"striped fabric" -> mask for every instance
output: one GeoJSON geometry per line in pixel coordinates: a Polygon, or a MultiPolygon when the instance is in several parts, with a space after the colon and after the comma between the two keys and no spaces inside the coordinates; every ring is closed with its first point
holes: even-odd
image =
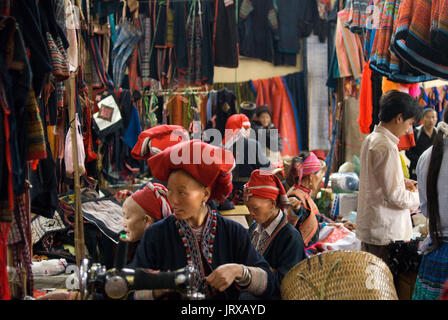
{"type": "Polygon", "coordinates": [[[444,240],[442,246],[436,250],[423,256],[418,274],[412,299],[415,300],[437,300],[442,294],[444,285],[448,278],[448,240],[444,240]]]}
{"type": "Polygon", "coordinates": [[[433,21],[432,25],[435,27],[431,29],[431,39],[435,47],[439,47],[442,51],[447,52],[448,50],[448,1],[445,0],[441,1],[434,1],[439,5],[434,8],[433,21]]]}
{"type": "Polygon", "coordinates": [[[52,62],[53,72],[54,77],[55,81],[61,81],[66,80],[69,76],[69,70],[67,53],[66,52],[60,37],[53,38],[53,37],[48,31],[46,34],[47,43],[50,56],[52,62]]]}
{"type": "Polygon", "coordinates": [[[36,99],[35,94],[33,89],[31,89],[29,95],[28,101],[26,105],[27,119],[26,131],[27,139],[27,161],[34,160],[43,159],[47,158],[47,154],[46,150],[44,130],[42,121],[39,113],[36,99]]]}
{"type": "Polygon", "coordinates": [[[142,38],[139,44],[139,48],[140,52],[139,54],[140,62],[141,78],[142,76],[143,87],[146,88],[150,87],[150,62],[151,40],[151,18],[140,15],[142,30],[142,38]]]}
{"type": "Polygon", "coordinates": [[[425,81],[434,79],[433,77],[424,74],[420,71],[415,69],[396,55],[396,50],[392,50],[391,44],[393,43],[392,37],[396,32],[399,26],[397,22],[398,18],[399,8],[402,7],[401,0],[387,0],[379,3],[384,5],[380,10],[381,13],[379,21],[379,26],[375,33],[375,37],[372,48],[371,57],[370,68],[380,73],[385,76],[390,80],[401,83],[413,83],[425,81]]]}
{"type": "Polygon", "coordinates": [[[135,46],[140,38],[142,33],[136,28],[128,21],[123,21],[118,27],[117,38],[112,50],[112,54],[111,59],[112,65],[114,86],[116,89],[120,88],[123,80],[128,62],[131,55],[135,46]]]}
{"type": "Polygon", "coordinates": [[[400,0],[385,0],[381,9],[380,24],[378,29],[377,29],[373,45],[371,59],[371,65],[375,66],[379,70],[383,71],[383,73],[398,72],[399,70],[399,60],[394,53],[390,52],[389,48],[394,26],[398,13],[398,9],[400,4],[400,0]]]}
{"type": "Polygon", "coordinates": [[[34,280],[31,265],[32,265],[31,252],[32,247],[31,240],[32,242],[30,211],[31,211],[30,204],[29,191],[21,195],[14,197],[14,214],[13,219],[8,237],[8,245],[12,252],[12,257],[11,266],[20,272],[17,272],[20,283],[23,283],[23,275],[20,271],[22,268],[26,270],[26,293],[21,286],[19,294],[21,299],[23,299],[25,295],[32,295],[34,287],[34,280]]]}
{"type": "Polygon", "coordinates": [[[356,33],[362,34],[366,27],[367,14],[366,9],[368,8],[370,0],[348,0],[346,3],[346,8],[349,13],[348,18],[344,25],[345,27],[349,28],[351,32],[356,33]]]}
{"type": "Polygon", "coordinates": [[[358,35],[351,32],[342,26],[348,23],[349,13],[346,9],[339,11],[336,30],[336,49],[339,67],[340,75],[342,77],[348,77],[352,76],[356,79],[360,79],[362,76],[362,64],[363,60],[362,45],[358,35]]]}
{"type": "Polygon", "coordinates": [[[448,0],[435,1],[427,0],[403,0],[398,14],[396,31],[391,49],[404,60],[421,72],[438,77],[448,79],[448,54],[446,53],[448,36],[442,36],[446,31],[447,24],[448,14],[448,0]]]}

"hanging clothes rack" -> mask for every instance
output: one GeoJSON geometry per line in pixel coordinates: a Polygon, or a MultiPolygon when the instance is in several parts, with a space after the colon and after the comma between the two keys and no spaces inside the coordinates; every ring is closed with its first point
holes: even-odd
{"type": "Polygon", "coordinates": [[[183,90],[179,88],[180,89],[166,90],[147,90],[143,91],[143,96],[151,96],[152,94],[159,95],[175,95],[202,94],[206,94],[210,93],[211,90],[206,89],[205,91],[203,87],[188,87],[184,89],[183,90]]]}

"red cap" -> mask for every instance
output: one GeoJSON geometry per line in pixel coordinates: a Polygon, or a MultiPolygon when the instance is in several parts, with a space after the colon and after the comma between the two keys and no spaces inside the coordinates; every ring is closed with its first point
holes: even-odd
{"type": "Polygon", "coordinates": [[[138,204],[145,210],[148,215],[157,220],[160,220],[172,214],[171,208],[167,200],[167,191],[166,187],[160,184],[148,182],[143,188],[133,193],[131,196],[137,204],[138,204]]]}
{"type": "Polygon", "coordinates": [[[188,141],[189,139],[188,131],[184,127],[177,125],[159,125],[146,130],[139,134],[138,140],[131,152],[132,157],[136,159],[142,160],[147,159],[152,156],[161,152],[165,149],[182,141],[188,141]]]}
{"type": "Polygon", "coordinates": [[[231,141],[235,141],[241,136],[240,131],[241,133],[241,129],[248,129],[252,126],[251,125],[249,118],[244,114],[234,114],[228,118],[225,127],[225,136],[223,140],[223,145],[230,142],[231,141]],[[232,129],[232,132],[227,131],[232,129]]]}
{"type": "Polygon", "coordinates": [[[235,166],[235,160],[231,152],[204,142],[200,140],[189,140],[191,141],[182,142],[166,149],[148,160],[149,167],[155,178],[161,181],[167,182],[169,176],[172,171],[178,169],[182,169],[203,185],[211,188],[211,199],[217,200],[221,202],[229,195],[232,190],[232,177],[231,172],[235,166]]]}
{"type": "Polygon", "coordinates": [[[251,196],[263,199],[270,199],[274,200],[278,202],[281,209],[284,209],[289,203],[285,190],[281,182],[278,177],[268,171],[258,169],[253,171],[250,178],[248,182],[244,188],[244,196],[247,202],[251,196]]]}

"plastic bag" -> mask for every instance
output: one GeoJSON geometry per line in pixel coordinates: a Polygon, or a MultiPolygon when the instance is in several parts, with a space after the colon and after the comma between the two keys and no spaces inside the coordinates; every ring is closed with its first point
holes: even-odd
{"type": "MultiPolygon", "coordinates": [[[[74,174],[73,156],[72,149],[73,146],[71,136],[71,129],[69,129],[66,135],[65,149],[64,154],[64,159],[66,171],[66,176],[73,178],[74,174]]],[[[80,175],[83,175],[85,172],[84,161],[85,163],[85,153],[82,135],[80,131],[80,125],[77,113],[75,117],[75,125],[77,141],[78,157],[78,163],[80,175]]]]}
{"type": "Polygon", "coordinates": [[[320,251],[341,250],[346,249],[357,250],[361,250],[361,241],[356,237],[355,233],[345,228],[342,224],[337,226],[325,226],[320,230],[318,242],[315,244],[316,248],[320,251]]]}
{"type": "Polygon", "coordinates": [[[359,178],[357,174],[353,172],[340,172],[336,173],[333,173],[330,177],[331,185],[333,192],[338,193],[349,193],[357,191],[359,187],[359,178]]]}

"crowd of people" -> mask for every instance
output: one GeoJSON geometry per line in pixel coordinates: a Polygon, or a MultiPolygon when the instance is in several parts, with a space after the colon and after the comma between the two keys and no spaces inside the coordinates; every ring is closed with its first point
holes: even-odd
{"type": "MultiPolygon", "coordinates": [[[[152,128],[143,133],[133,152],[148,160],[148,165],[154,179],[123,202],[125,240],[134,244],[135,248],[129,258],[129,267],[164,271],[180,269],[192,263],[198,272],[196,287],[210,299],[281,299],[280,289],[283,278],[292,267],[307,257],[305,249],[317,241],[322,222],[314,197],[321,184],[326,164],[312,152],[303,151],[292,159],[287,173],[279,166],[272,166],[276,161],[274,155],[282,150],[281,137],[267,134],[280,140],[263,146],[256,138],[249,136],[249,128],[273,130],[269,108],[245,102],[241,113],[229,117],[226,126],[227,131],[220,146],[186,138],[169,139],[175,128],[166,125],[152,128]],[[246,206],[253,221],[248,230],[238,223],[222,216],[219,211],[240,203],[246,206]],[[187,161],[176,161],[173,155],[188,154],[187,161]],[[198,152],[202,155],[199,161],[193,159],[198,152]],[[244,149],[236,148],[240,142],[244,149]]],[[[362,241],[362,249],[379,257],[389,264],[386,246],[396,241],[409,241],[412,236],[411,211],[420,208],[429,221],[430,234],[425,242],[424,254],[414,291],[414,299],[436,299],[441,295],[448,273],[448,194],[442,190],[448,178],[448,111],[435,129],[436,117],[432,109],[422,110],[417,101],[407,94],[397,91],[388,91],[380,100],[380,122],[362,144],[356,236],[362,241]],[[413,126],[417,146],[408,151],[414,180],[404,177],[397,143],[413,126]],[[423,124],[417,127],[423,114],[423,124]]],[[[129,295],[130,299],[159,299],[170,296],[171,290],[141,290],[129,295]]]]}

